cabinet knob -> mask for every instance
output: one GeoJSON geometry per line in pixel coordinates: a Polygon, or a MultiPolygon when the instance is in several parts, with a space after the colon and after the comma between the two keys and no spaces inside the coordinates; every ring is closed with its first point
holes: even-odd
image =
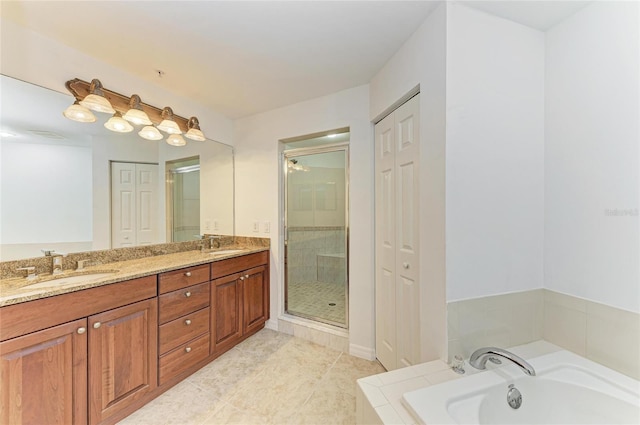
{"type": "Polygon", "coordinates": [[[93,324],[93,328],[97,329],[101,327],[101,322],[97,322],[93,324]]]}
{"type": "Polygon", "coordinates": [[[244,276],[242,276],[238,279],[242,281],[245,279],[244,276]]]}
{"type": "Polygon", "coordinates": [[[187,277],[191,277],[192,273],[191,275],[191,272],[186,272],[183,274],[187,277]]]}
{"type": "Polygon", "coordinates": [[[81,327],[77,329],[77,333],[80,334],[82,334],[86,332],[86,328],[85,327],[81,327]]]}
{"type": "Polygon", "coordinates": [[[186,354],[187,353],[191,352],[191,347],[186,347],[185,350],[186,354]]]}
{"type": "Polygon", "coordinates": [[[409,269],[410,268],[410,264],[408,262],[404,262],[403,264],[403,268],[405,269],[409,269]]]}
{"type": "Polygon", "coordinates": [[[185,321],[185,325],[187,325],[187,326],[191,324],[193,322],[189,319],[186,319],[185,321]]]}
{"type": "Polygon", "coordinates": [[[185,292],[184,296],[188,298],[189,297],[191,296],[191,292],[190,291],[186,291],[188,292],[185,292]]]}
{"type": "Polygon", "coordinates": [[[245,278],[248,279],[249,277],[248,273],[247,275],[246,273],[245,278]]]}

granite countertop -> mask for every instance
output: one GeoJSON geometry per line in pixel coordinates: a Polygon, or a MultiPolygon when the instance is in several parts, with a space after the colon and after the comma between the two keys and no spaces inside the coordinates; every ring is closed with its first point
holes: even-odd
{"type": "Polygon", "coordinates": [[[82,290],[136,278],[143,277],[191,266],[210,263],[257,252],[268,251],[269,247],[226,246],[210,252],[203,252],[196,250],[153,256],[131,260],[108,263],[85,268],[81,271],[68,270],[61,274],[54,276],[50,274],[40,274],[34,281],[23,278],[0,279],[0,307],[82,290]],[[73,282],[65,282],[66,278],[86,275],[86,279],[77,279],[73,282]],[[243,250],[239,252],[218,255],[214,255],[216,251],[228,251],[231,250],[243,250]]]}

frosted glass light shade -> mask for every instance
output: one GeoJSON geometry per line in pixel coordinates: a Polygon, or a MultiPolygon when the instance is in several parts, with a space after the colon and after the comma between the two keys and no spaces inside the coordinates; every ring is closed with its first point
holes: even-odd
{"type": "Polygon", "coordinates": [[[186,142],[182,136],[177,134],[173,134],[168,137],[166,141],[168,145],[177,146],[182,146],[186,145],[186,142]]]}
{"type": "Polygon", "coordinates": [[[79,104],[77,100],[75,102],[63,111],[63,115],[67,118],[79,122],[95,122],[96,118],[94,114],[87,108],[79,104]]]}
{"type": "Polygon", "coordinates": [[[144,111],[137,109],[132,108],[127,111],[122,118],[136,125],[143,125],[150,126],[152,123],[148,116],[144,111]]]}
{"type": "Polygon", "coordinates": [[[80,102],[80,106],[81,105],[89,109],[94,111],[113,114],[115,111],[108,100],[104,97],[99,95],[93,94],[89,94],[80,102]]]}
{"type": "Polygon", "coordinates": [[[163,131],[169,134],[178,135],[182,133],[178,125],[175,121],[169,119],[165,119],[158,125],[158,129],[163,131]]]}
{"type": "Polygon", "coordinates": [[[192,128],[185,134],[185,138],[186,137],[192,140],[199,141],[205,141],[206,139],[203,133],[200,129],[192,128]]]}
{"type": "Polygon", "coordinates": [[[125,133],[133,131],[133,127],[130,123],[123,119],[120,113],[117,112],[103,125],[108,129],[112,131],[121,133],[125,133]]]}
{"type": "Polygon", "coordinates": [[[138,133],[139,136],[147,140],[160,140],[164,137],[163,136],[158,130],[158,129],[150,125],[143,128],[138,133]]]}

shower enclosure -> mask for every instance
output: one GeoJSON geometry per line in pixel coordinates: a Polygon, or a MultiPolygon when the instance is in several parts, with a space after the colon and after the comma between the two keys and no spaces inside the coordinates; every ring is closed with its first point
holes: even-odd
{"type": "MultiPolygon", "coordinates": [[[[326,145],[334,136],[325,136],[325,145],[284,150],[285,244],[285,311],[289,314],[306,318],[344,328],[348,326],[348,143],[342,143],[326,145]]],[[[349,132],[341,134],[341,138],[348,140],[349,132]]]]}

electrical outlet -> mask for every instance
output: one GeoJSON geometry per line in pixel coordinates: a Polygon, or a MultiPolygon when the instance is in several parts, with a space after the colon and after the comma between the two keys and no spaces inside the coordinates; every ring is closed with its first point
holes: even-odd
{"type": "Polygon", "coordinates": [[[266,233],[270,233],[270,222],[268,221],[264,221],[263,224],[263,232],[266,233]]]}
{"type": "Polygon", "coordinates": [[[214,219],[213,224],[213,229],[214,231],[218,231],[219,229],[219,223],[217,219],[214,219]]]}
{"type": "Polygon", "coordinates": [[[205,221],[205,225],[204,227],[206,231],[210,231],[211,229],[210,230],[211,225],[211,221],[208,219],[206,220],[205,221]]]}
{"type": "Polygon", "coordinates": [[[253,223],[253,232],[258,233],[259,231],[259,222],[258,220],[254,220],[253,223]]]}

